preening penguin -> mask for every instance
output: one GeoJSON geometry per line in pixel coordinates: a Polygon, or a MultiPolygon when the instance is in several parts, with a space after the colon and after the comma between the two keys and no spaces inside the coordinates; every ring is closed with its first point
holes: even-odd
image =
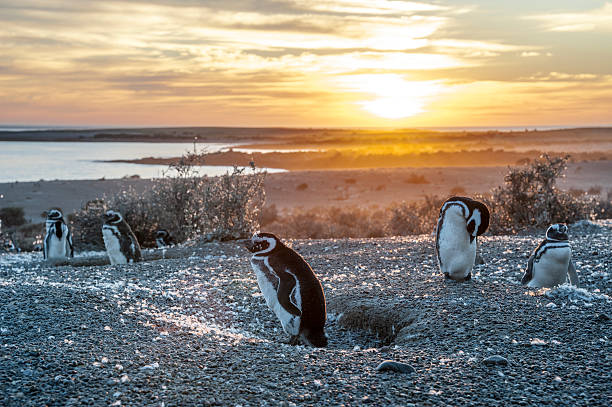
{"type": "Polygon", "coordinates": [[[46,229],[45,238],[43,242],[43,257],[48,260],[63,259],[70,257],[74,257],[74,251],[70,231],[63,218],[62,212],[56,209],[52,209],[48,211],[45,225],[46,229]]]}
{"type": "Polygon", "coordinates": [[[299,340],[310,346],[323,347],[327,346],[327,338],[324,331],[324,327],[326,320],[326,310],[325,297],[320,282],[307,262],[296,252],[282,243],[276,236],[270,233],[256,233],[253,237],[245,242],[245,246],[250,252],[254,253],[251,259],[251,265],[257,277],[257,281],[268,306],[277,316],[285,332],[291,335],[291,344],[297,344],[299,340]]]}
{"type": "Polygon", "coordinates": [[[436,253],[440,269],[445,277],[458,281],[466,281],[471,279],[471,271],[475,263],[477,244],[477,236],[481,235],[487,230],[489,223],[489,211],[485,204],[466,197],[450,197],[441,207],[436,229],[436,253]]]}
{"type": "Polygon", "coordinates": [[[521,282],[529,287],[540,288],[550,288],[566,283],[568,274],[571,284],[579,288],[579,282],[575,267],[571,259],[571,248],[569,244],[568,229],[565,224],[554,224],[549,227],[546,232],[546,237],[533,252],[529,259],[527,268],[521,282]]]}
{"type": "Polygon", "coordinates": [[[109,259],[111,264],[125,264],[141,261],[141,250],[138,242],[130,227],[119,212],[109,210],[103,215],[104,223],[102,227],[103,238],[109,259]]]}

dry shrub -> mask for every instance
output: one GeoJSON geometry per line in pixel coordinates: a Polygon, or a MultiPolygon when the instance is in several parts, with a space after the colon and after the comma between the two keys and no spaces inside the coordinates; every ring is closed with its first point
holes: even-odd
{"type": "Polygon", "coordinates": [[[561,157],[551,157],[543,154],[539,159],[534,161],[529,166],[510,168],[504,179],[504,185],[494,189],[490,195],[481,197],[488,205],[492,215],[490,230],[493,234],[510,234],[547,228],[550,224],[561,222],[570,223],[590,217],[594,203],[583,198],[561,190],[557,188],[556,183],[557,179],[563,176],[569,156],[561,157]]]}
{"type": "Polygon", "coordinates": [[[590,187],[587,192],[590,195],[600,195],[602,191],[602,187],[598,185],[596,185],[590,187]]]}
{"type": "Polygon", "coordinates": [[[426,196],[423,201],[413,202],[403,202],[399,204],[395,204],[388,208],[389,216],[386,226],[387,235],[396,236],[400,236],[432,233],[437,222],[439,211],[444,199],[436,196],[426,196]]]}
{"type": "Polygon", "coordinates": [[[265,230],[275,233],[281,236],[293,238],[332,238],[343,237],[347,238],[364,237],[380,237],[385,236],[385,212],[376,207],[364,208],[352,206],[350,207],[329,207],[305,209],[297,208],[288,213],[278,216],[275,221],[265,225],[265,230]]]}
{"type": "Polygon", "coordinates": [[[20,207],[4,207],[0,209],[0,219],[5,227],[9,228],[22,225],[26,223],[24,208],[20,207]]]}
{"type": "Polygon", "coordinates": [[[273,222],[263,223],[265,230],[289,238],[364,238],[431,233],[436,223],[439,209],[443,199],[436,197],[428,196],[421,202],[405,202],[394,204],[386,208],[381,208],[374,206],[366,208],[355,206],[328,207],[305,209],[299,208],[283,214],[277,214],[273,222]]]}
{"type": "Polygon", "coordinates": [[[117,195],[90,202],[73,216],[71,221],[75,237],[75,245],[79,248],[99,249],[103,247],[100,229],[102,224],[101,216],[108,208],[121,212],[142,246],[154,246],[155,232],[159,229],[167,229],[176,241],[180,242],[203,235],[207,240],[230,240],[250,236],[258,227],[259,213],[263,205],[264,195],[263,183],[265,176],[264,172],[256,171],[253,165],[250,171],[234,167],[233,172],[217,177],[200,176],[193,164],[199,160],[201,155],[194,151],[184,156],[165,173],[163,178],[154,180],[152,188],[142,195],[130,188],[117,195]]]}
{"type": "Polygon", "coordinates": [[[308,188],[308,184],[306,183],[303,183],[299,184],[296,188],[296,190],[301,191],[303,191],[307,189],[308,188]]]}

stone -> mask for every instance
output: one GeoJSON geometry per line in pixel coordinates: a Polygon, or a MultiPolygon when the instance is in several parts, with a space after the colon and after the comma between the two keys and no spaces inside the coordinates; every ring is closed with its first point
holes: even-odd
{"type": "Polygon", "coordinates": [[[493,355],[483,360],[483,363],[488,366],[505,366],[509,363],[507,359],[499,355],[493,355]]]}
{"type": "Polygon", "coordinates": [[[382,372],[388,371],[397,373],[408,374],[416,373],[416,371],[411,365],[399,362],[387,360],[379,364],[376,370],[382,372]]]}

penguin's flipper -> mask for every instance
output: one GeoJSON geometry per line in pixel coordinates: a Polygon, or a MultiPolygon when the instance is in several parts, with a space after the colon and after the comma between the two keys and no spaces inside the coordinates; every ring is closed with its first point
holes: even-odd
{"type": "Polygon", "coordinates": [[[67,234],[67,238],[66,240],[68,247],[69,256],[72,258],[74,257],[74,249],[71,234],[69,229],[68,228],[67,234]]]}
{"type": "Polygon", "coordinates": [[[570,283],[576,287],[579,288],[579,281],[575,267],[572,261],[570,260],[568,267],[568,272],[570,283]]]}
{"type": "Polygon", "coordinates": [[[524,275],[521,280],[521,284],[525,285],[529,283],[533,277],[533,271],[534,255],[531,255],[529,259],[527,268],[524,275]]]}
{"type": "Polygon", "coordinates": [[[291,314],[297,316],[301,316],[301,311],[297,308],[295,304],[291,302],[291,294],[296,287],[296,282],[294,277],[290,274],[286,272],[279,276],[279,285],[277,293],[277,298],[280,305],[287,311],[291,314]]]}
{"type": "Polygon", "coordinates": [[[50,239],[52,235],[51,233],[47,233],[45,240],[43,244],[43,259],[47,260],[46,259],[48,258],[48,254],[47,252],[49,248],[50,239]]]}

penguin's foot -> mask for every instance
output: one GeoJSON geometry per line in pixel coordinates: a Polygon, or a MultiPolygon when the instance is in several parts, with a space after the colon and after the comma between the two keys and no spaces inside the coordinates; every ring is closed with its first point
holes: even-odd
{"type": "Polygon", "coordinates": [[[297,335],[293,336],[292,336],[287,343],[288,344],[294,346],[299,345],[299,336],[297,335]]]}

